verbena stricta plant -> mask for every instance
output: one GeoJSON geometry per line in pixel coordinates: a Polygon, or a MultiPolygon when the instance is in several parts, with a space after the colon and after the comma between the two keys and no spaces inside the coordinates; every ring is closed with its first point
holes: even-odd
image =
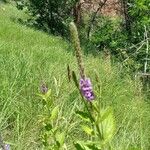
{"type": "Polygon", "coordinates": [[[37,94],[42,98],[43,102],[43,112],[40,116],[40,117],[39,121],[42,127],[41,126],[41,130],[40,139],[41,139],[43,148],[47,150],[58,150],[63,148],[65,139],[65,132],[63,131],[61,131],[60,127],[58,124],[56,125],[57,120],[58,122],[58,117],[59,109],[61,108],[57,107],[59,106],[53,107],[53,103],[51,93],[51,89],[48,89],[48,86],[44,83],[42,83],[40,87],[40,90],[41,94],[37,94]]]}
{"type": "MultiPolygon", "coordinates": [[[[97,96],[94,95],[94,93],[90,79],[86,77],[82,59],[82,55],[78,33],[76,26],[72,21],[70,24],[70,29],[72,40],[72,42],[74,46],[78,66],[80,74],[80,79],[78,80],[76,75],[74,71],[72,72],[72,76],[75,83],[81,95],[83,101],[85,105],[86,111],[82,111],[80,110],[76,111],[76,114],[82,119],[83,123],[84,124],[80,126],[86,134],[90,135],[88,140],[84,141],[74,141],[75,148],[78,150],[91,150],[95,149],[97,150],[106,149],[110,147],[109,143],[112,138],[114,134],[115,128],[114,118],[112,108],[108,107],[106,108],[102,108],[99,99],[96,99],[97,96]],[[84,100],[86,99],[87,101],[84,100]]],[[[99,82],[98,84],[97,82],[98,86],[99,88],[99,82]]]]}

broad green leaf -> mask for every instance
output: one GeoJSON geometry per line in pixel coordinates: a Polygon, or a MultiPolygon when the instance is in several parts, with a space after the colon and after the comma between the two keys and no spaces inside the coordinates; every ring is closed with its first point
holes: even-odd
{"type": "Polygon", "coordinates": [[[50,120],[56,120],[57,116],[58,116],[59,108],[57,105],[52,111],[51,113],[50,120]]]}
{"type": "Polygon", "coordinates": [[[57,145],[60,147],[63,146],[63,145],[65,141],[65,132],[59,133],[58,131],[56,134],[57,145]]]}
{"type": "Polygon", "coordinates": [[[99,117],[98,116],[97,122],[98,124],[106,119],[110,114],[111,112],[112,114],[112,109],[113,108],[109,107],[106,109],[101,111],[99,117]]]}
{"type": "Polygon", "coordinates": [[[76,113],[79,117],[85,121],[89,122],[92,121],[93,121],[93,120],[89,114],[85,112],[81,111],[76,111],[76,113]]]}
{"type": "Polygon", "coordinates": [[[88,134],[91,135],[94,133],[93,129],[92,129],[86,125],[81,125],[82,130],[88,134]]]}
{"type": "Polygon", "coordinates": [[[51,93],[51,89],[47,90],[49,91],[43,96],[45,96],[45,100],[46,100],[50,97],[51,93]]]}
{"type": "Polygon", "coordinates": [[[46,105],[47,102],[45,101],[47,101],[45,95],[43,94],[37,94],[40,98],[41,96],[41,98],[43,101],[42,100],[44,106],[45,105],[46,105]]]}
{"type": "Polygon", "coordinates": [[[80,143],[79,142],[75,142],[77,143],[74,143],[75,148],[78,150],[85,150],[84,146],[80,143]]]}
{"type": "Polygon", "coordinates": [[[50,124],[46,124],[45,127],[46,130],[49,131],[52,129],[52,125],[49,123],[50,124]]]}
{"type": "Polygon", "coordinates": [[[115,120],[113,115],[113,111],[109,108],[108,107],[105,111],[101,112],[102,116],[102,121],[100,121],[99,125],[101,133],[102,133],[104,140],[103,144],[105,144],[110,141],[114,134],[115,130],[115,120]]]}
{"type": "Polygon", "coordinates": [[[74,143],[75,148],[78,150],[92,150],[87,147],[85,142],[81,141],[78,141],[74,143]]]}
{"type": "Polygon", "coordinates": [[[42,94],[37,94],[35,95],[42,97],[40,98],[44,98],[44,95],[42,94]]]}
{"type": "Polygon", "coordinates": [[[84,146],[85,150],[93,150],[91,149],[87,146],[86,145],[84,146]]]}
{"type": "Polygon", "coordinates": [[[39,96],[44,100],[47,101],[51,94],[51,90],[50,88],[46,94],[36,94],[39,96]]]}
{"type": "Polygon", "coordinates": [[[101,150],[101,143],[98,141],[86,141],[86,146],[92,150],[101,150]]]}
{"type": "Polygon", "coordinates": [[[83,142],[85,141],[78,141],[74,143],[75,146],[77,150],[101,150],[101,148],[100,143],[96,142],[89,141],[83,142]]]}
{"type": "Polygon", "coordinates": [[[89,149],[90,148],[92,150],[101,150],[101,148],[100,143],[96,144],[98,143],[92,143],[87,145],[89,149]]]}

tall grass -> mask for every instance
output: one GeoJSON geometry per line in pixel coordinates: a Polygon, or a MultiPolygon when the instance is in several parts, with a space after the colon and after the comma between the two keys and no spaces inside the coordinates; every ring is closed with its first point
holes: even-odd
{"type": "MultiPolygon", "coordinates": [[[[73,84],[68,82],[66,67],[68,63],[72,70],[77,70],[76,59],[69,44],[60,37],[56,37],[31,29],[16,22],[13,18],[25,17],[23,13],[18,11],[12,5],[0,5],[0,84],[0,131],[6,143],[10,144],[12,149],[19,150],[27,150],[41,149],[41,142],[39,138],[40,129],[39,116],[42,110],[42,103],[37,94],[39,91],[39,86],[43,81],[47,83],[49,88],[51,88],[55,107],[57,104],[60,108],[59,116],[63,116],[64,119],[59,122],[60,127],[65,128],[69,125],[68,135],[66,138],[67,148],[70,150],[74,149],[73,146],[73,140],[77,139],[88,138],[80,130],[80,119],[75,116],[74,111],[77,109],[83,109],[83,105],[80,99],[78,92],[73,84]]],[[[145,150],[150,150],[150,113],[149,104],[144,101],[144,96],[142,95],[140,82],[131,80],[130,76],[123,73],[120,65],[114,65],[110,67],[110,64],[99,56],[96,57],[89,55],[84,57],[84,61],[86,70],[86,74],[90,76],[95,86],[94,88],[96,92],[97,98],[101,101],[102,105],[111,105],[114,109],[117,129],[115,137],[111,143],[113,150],[130,150],[134,149],[145,150]],[[95,72],[97,72],[100,81],[101,93],[97,90],[95,72]]]]}

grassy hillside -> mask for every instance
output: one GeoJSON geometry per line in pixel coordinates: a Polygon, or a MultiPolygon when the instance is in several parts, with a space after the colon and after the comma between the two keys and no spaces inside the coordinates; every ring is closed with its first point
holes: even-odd
{"type": "MultiPolygon", "coordinates": [[[[39,117],[42,112],[42,102],[37,94],[40,92],[39,87],[43,81],[47,83],[49,88],[51,88],[54,101],[54,108],[57,104],[60,108],[59,116],[63,116],[63,120],[58,125],[63,129],[70,124],[70,129],[66,138],[66,143],[68,150],[73,150],[73,140],[78,139],[86,139],[85,135],[81,131],[79,127],[80,123],[80,119],[76,118],[74,112],[76,108],[83,109],[83,104],[77,90],[74,85],[73,82],[69,83],[67,77],[67,64],[69,64],[72,70],[75,70],[77,74],[77,68],[76,59],[72,51],[74,49],[65,41],[59,37],[55,37],[19,24],[16,20],[20,17],[26,17],[23,13],[18,11],[10,5],[2,5],[1,3],[0,8],[0,84],[0,130],[5,142],[11,145],[12,150],[34,150],[38,149],[41,150],[41,142],[39,139],[41,125],[39,121],[39,117]]],[[[91,77],[95,90],[96,88],[95,71],[98,74],[102,91],[100,96],[99,91],[95,91],[98,98],[101,97],[100,100],[104,106],[113,106],[116,122],[116,134],[111,143],[112,150],[131,150],[135,149],[140,150],[150,150],[150,114],[149,105],[144,100],[141,90],[141,84],[137,81],[132,81],[128,75],[124,74],[121,65],[111,66],[108,60],[102,59],[100,55],[96,57],[89,55],[84,57],[84,62],[87,76],[91,77]]]]}

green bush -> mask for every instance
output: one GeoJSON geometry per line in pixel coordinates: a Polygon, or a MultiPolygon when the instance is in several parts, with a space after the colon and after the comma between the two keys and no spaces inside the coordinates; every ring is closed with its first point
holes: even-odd
{"type": "Polygon", "coordinates": [[[91,34],[90,41],[93,44],[97,47],[100,49],[98,50],[103,50],[104,48],[109,49],[112,53],[116,54],[116,49],[119,47],[124,47],[127,43],[127,37],[125,32],[122,32],[122,30],[120,24],[121,23],[119,19],[115,19],[113,20],[107,17],[102,17],[102,16],[98,18],[91,34]]]}
{"type": "Polygon", "coordinates": [[[61,0],[27,0],[29,1],[17,2],[17,6],[22,9],[22,5],[26,6],[28,9],[29,13],[31,17],[30,21],[32,20],[33,25],[48,32],[53,34],[57,34],[66,35],[67,33],[68,28],[68,24],[73,17],[72,14],[72,9],[75,4],[77,0],[67,0],[69,1],[61,0]]]}
{"type": "Polygon", "coordinates": [[[147,26],[149,31],[150,29],[150,25],[149,12],[150,8],[149,1],[147,0],[137,0],[133,2],[131,1],[128,5],[129,9],[128,14],[129,12],[131,22],[132,38],[130,40],[135,43],[137,43],[141,41],[142,39],[143,41],[144,26],[147,26]]]}

